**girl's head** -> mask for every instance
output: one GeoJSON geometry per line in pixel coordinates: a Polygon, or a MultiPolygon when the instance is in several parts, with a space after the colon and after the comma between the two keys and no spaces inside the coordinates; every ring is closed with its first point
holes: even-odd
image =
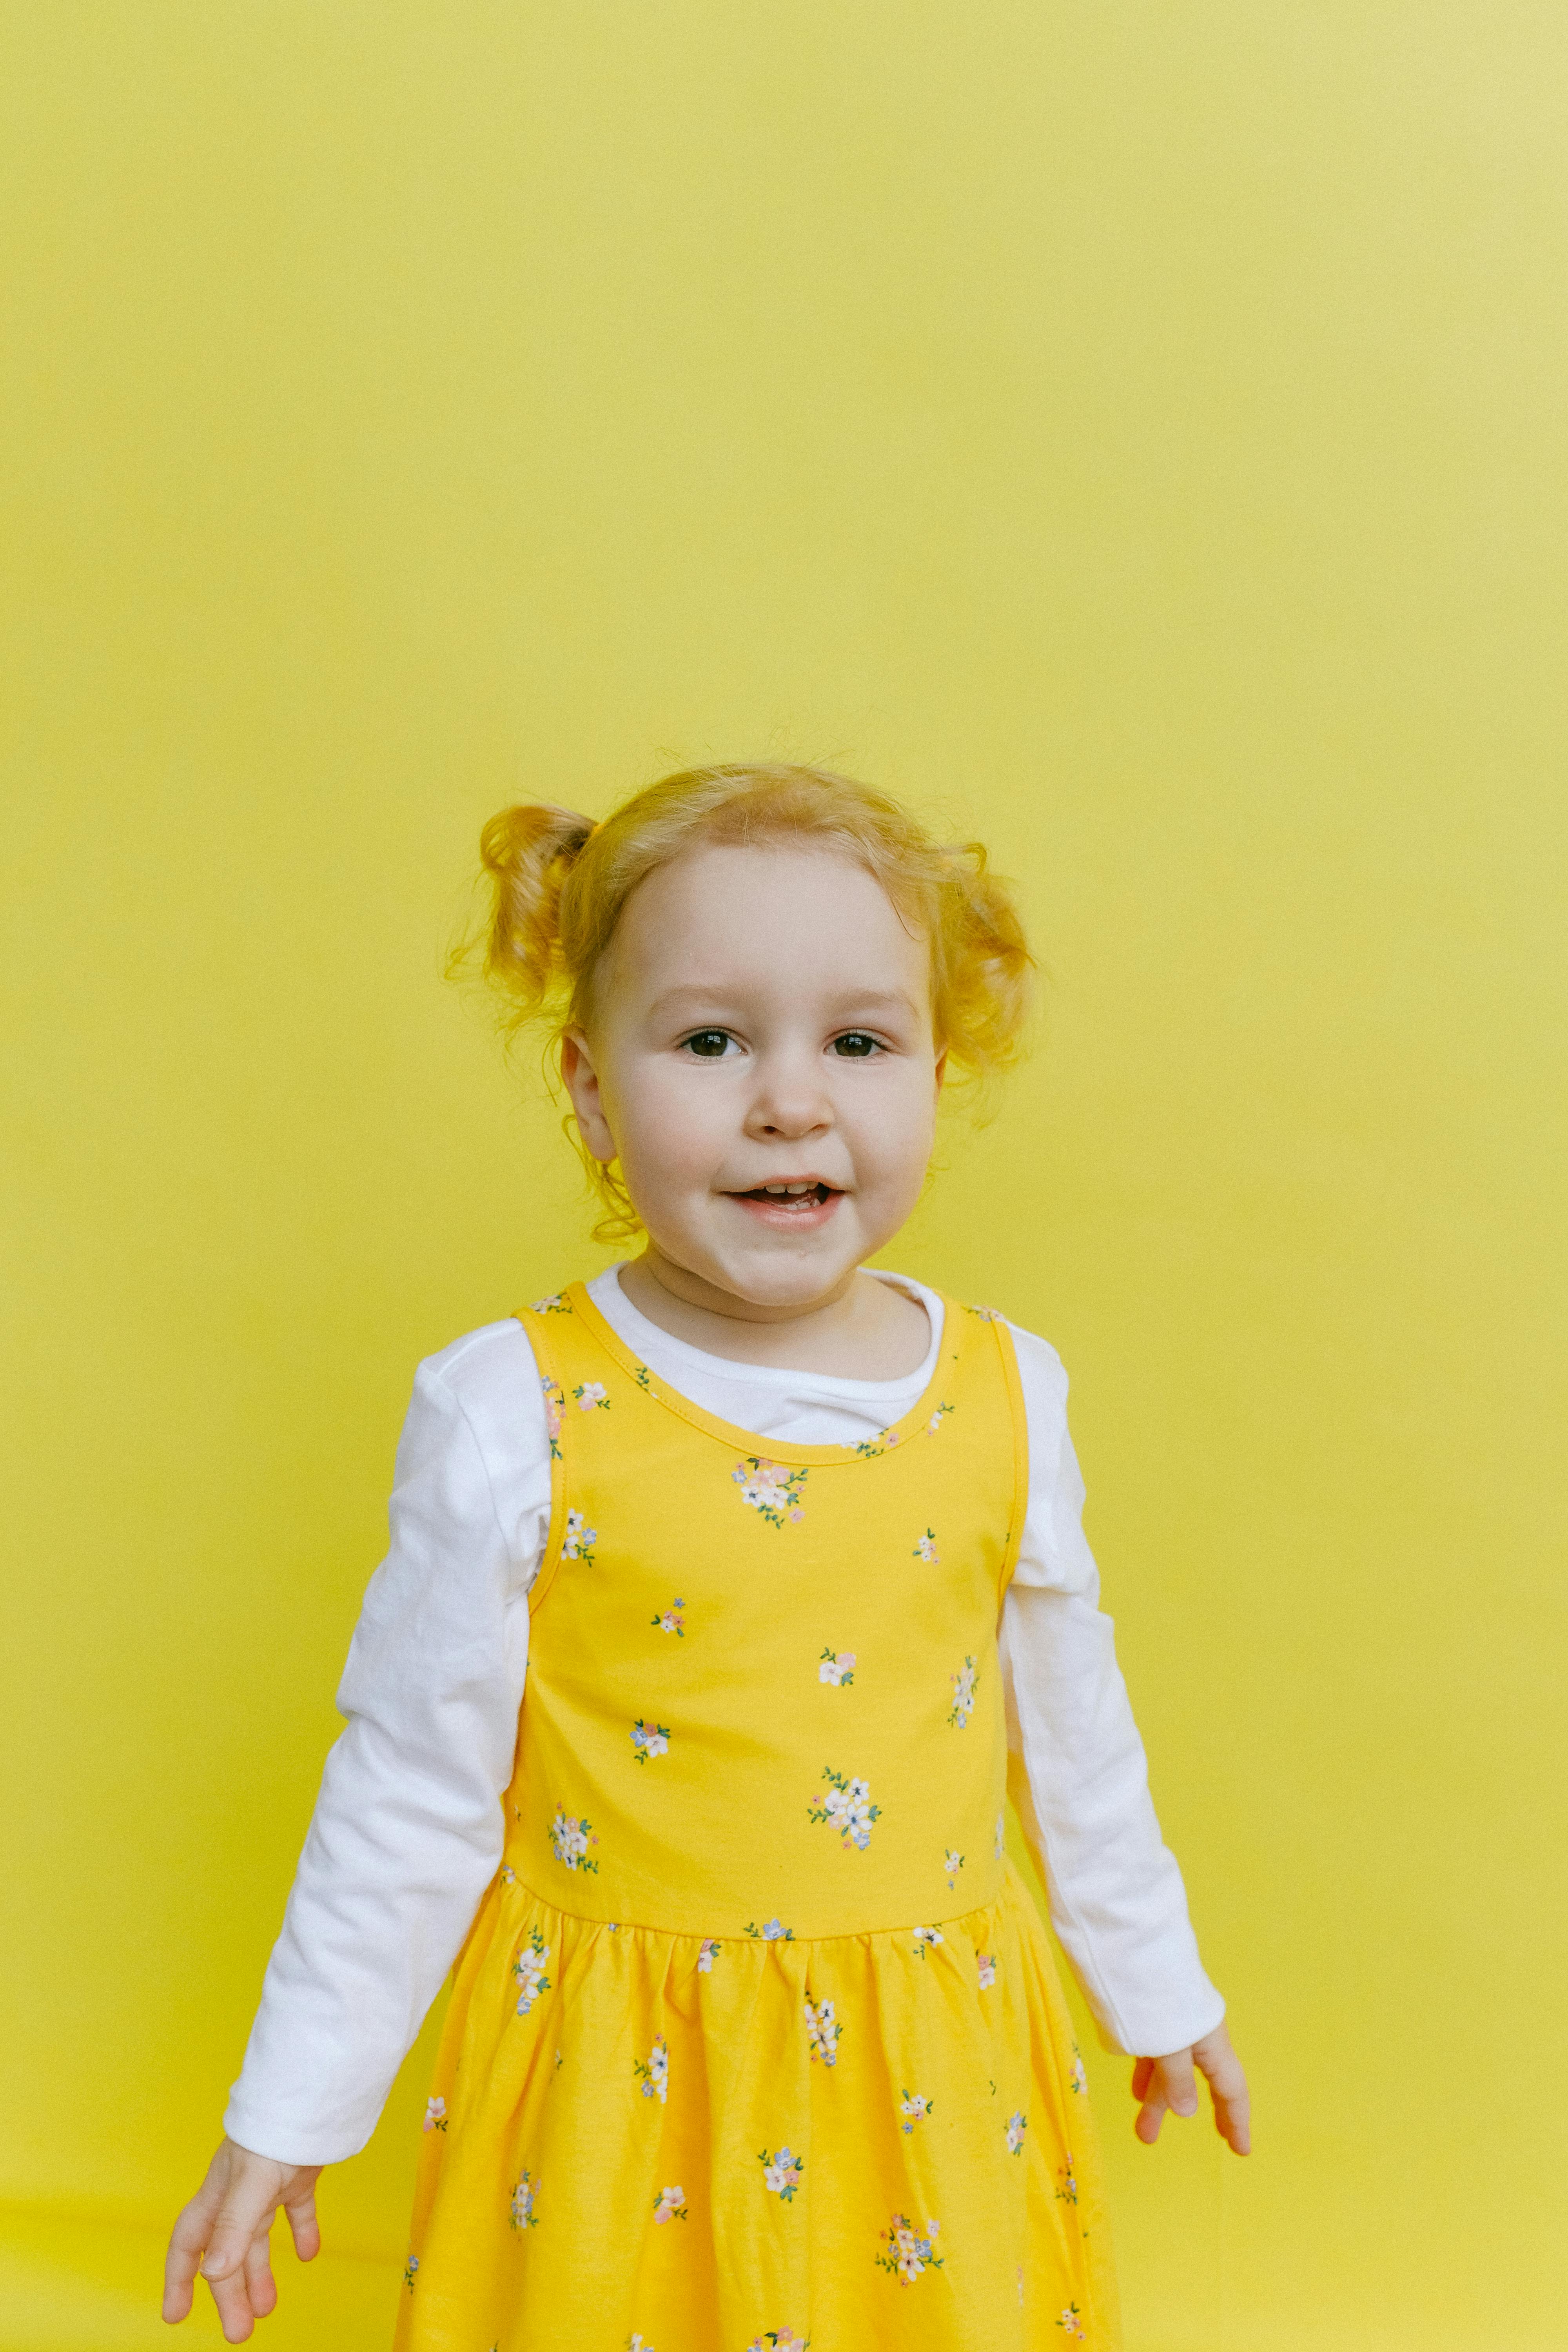
{"type": "Polygon", "coordinates": [[[711,768],[674,774],[637,793],[602,824],[541,803],[505,810],[484,829],[480,850],[495,892],[484,967],[510,997],[513,1020],[550,1023],[584,1153],[611,1210],[601,1234],[647,1230],[651,1248],[672,1265],[752,1307],[789,1311],[829,1296],[903,1223],[918,1196],[931,1153],[938,1093],[950,1063],[984,1078],[1016,1056],[1033,969],[1015,906],[977,845],[940,845],[887,795],[814,768],[762,765],[711,768]]]}

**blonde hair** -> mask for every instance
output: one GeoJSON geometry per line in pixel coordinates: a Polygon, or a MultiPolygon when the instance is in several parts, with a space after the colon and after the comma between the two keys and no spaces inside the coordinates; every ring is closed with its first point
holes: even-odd
{"type": "MultiPolygon", "coordinates": [[[[479,953],[485,975],[501,992],[509,1032],[537,1021],[549,1025],[548,1058],[554,1062],[566,1032],[593,1027],[595,975],[630,894],[649,873],[693,847],[808,843],[860,864],[879,881],[906,926],[924,932],[931,946],[931,1013],[938,1048],[977,1082],[993,1078],[1019,1057],[1031,1002],[1034,965],[1012,893],[990,870],[981,844],[942,845],[887,793],[823,769],[771,763],[697,768],[668,776],[633,795],[601,824],[556,805],[529,803],[501,811],[483,827],[479,853],[493,895],[489,918],[458,957],[479,953]]],[[[593,1160],[569,1116],[564,1123],[609,1211],[595,1229],[595,1239],[631,1235],[641,1228],[616,1168],[593,1160]]]]}

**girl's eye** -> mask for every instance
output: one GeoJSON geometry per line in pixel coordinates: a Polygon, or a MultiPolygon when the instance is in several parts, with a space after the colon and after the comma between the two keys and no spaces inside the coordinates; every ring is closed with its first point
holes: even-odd
{"type": "Polygon", "coordinates": [[[841,1034],[833,1040],[833,1050],[843,1058],[867,1058],[883,1050],[879,1041],[868,1033],[852,1031],[841,1034]]]}
{"type": "Polygon", "coordinates": [[[720,1029],[710,1029],[696,1033],[684,1041],[685,1047],[694,1055],[702,1058],[718,1058],[722,1056],[732,1041],[729,1033],[720,1029]]]}

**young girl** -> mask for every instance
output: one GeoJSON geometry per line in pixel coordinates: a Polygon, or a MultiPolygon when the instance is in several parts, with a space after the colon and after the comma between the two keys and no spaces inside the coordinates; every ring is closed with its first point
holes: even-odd
{"type": "Polygon", "coordinates": [[[396,2346],[416,2352],[851,2352],[1116,2345],[1116,2302],[1085,2083],[1041,1923],[1003,1847],[1009,1795],[1049,1894],[1052,1920],[1107,2042],[1131,2054],[1140,2137],[1195,2107],[1195,2063],[1232,2148],[1247,2150],[1247,2094],[1157,1822],[1084,1535],[1060,1362],[1044,1340],[864,1262],[892,1240],[921,1194],[949,1062],[984,1076],[1016,1051],[1031,965],[1014,908],[977,850],[940,847],[885,796],[825,772],[766,766],[686,772],[645,790],[602,824],[541,805],[507,811],[483,837],[496,902],[487,964],[525,1014],[553,1016],[578,1135],[635,1258],[458,1340],[420,1368],[397,1461],[388,1556],[372,1582],[340,1696],[349,1726],[332,1752],[219,2151],[172,2238],[164,2316],[185,2316],[199,2262],[233,2343],[275,2305],[267,2232],[280,2204],[308,2260],[319,2170],[361,2148],[455,1955],[457,1974],[429,2101],[396,2346]]]}

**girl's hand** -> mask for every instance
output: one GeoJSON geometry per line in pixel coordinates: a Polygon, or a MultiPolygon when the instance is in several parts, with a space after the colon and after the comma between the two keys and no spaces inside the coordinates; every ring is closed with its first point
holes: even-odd
{"type": "Polygon", "coordinates": [[[197,2268],[208,2281],[227,2343],[242,2343],[252,2335],[255,2320],[271,2314],[279,2298],[269,2263],[269,2231],[276,2209],[281,2204],[288,2216],[298,2259],[310,2262],[321,2249],[313,2191],[322,2167],[289,2166],[255,2154],[226,2137],[216,2151],[199,2191],[178,2217],[167,2253],[162,2316],[173,2324],[189,2315],[197,2268]]]}
{"type": "Polygon", "coordinates": [[[1198,2098],[1194,2074],[1194,2065],[1207,2078],[1212,2097],[1215,2127],[1237,2154],[1246,2156],[1250,2150],[1249,2102],[1245,2073],[1233,2047],[1223,2021],[1195,2044],[1162,2056],[1138,2058],[1131,2077],[1132,2095],[1142,2102],[1135,2124],[1136,2135],[1148,2146],[1156,2142],[1166,2110],[1183,2118],[1197,2112],[1198,2098]]]}

